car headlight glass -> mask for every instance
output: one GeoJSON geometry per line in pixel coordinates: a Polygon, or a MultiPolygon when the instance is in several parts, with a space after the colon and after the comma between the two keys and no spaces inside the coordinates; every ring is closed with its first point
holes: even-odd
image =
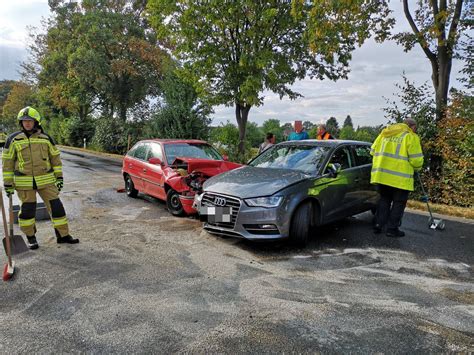
{"type": "Polygon", "coordinates": [[[276,207],[280,205],[284,197],[280,196],[271,196],[269,197],[263,197],[247,199],[244,200],[247,205],[251,207],[263,207],[267,208],[276,207]]]}

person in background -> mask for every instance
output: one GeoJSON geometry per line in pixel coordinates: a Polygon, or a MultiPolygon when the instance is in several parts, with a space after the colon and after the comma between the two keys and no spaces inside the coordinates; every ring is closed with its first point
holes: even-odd
{"type": "Polygon", "coordinates": [[[325,140],[334,139],[331,134],[327,131],[327,128],[325,124],[321,124],[318,126],[317,139],[318,140],[325,140]]]}
{"type": "Polygon", "coordinates": [[[309,139],[309,136],[307,132],[303,130],[302,121],[295,121],[294,124],[294,132],[290,133],[289,138],[288,136],[288,141],[295,140],[302,140],[309,139]]]}
{"type": "Polygon", "coordinates": [[[270,132],[266,134],[266,136],[265,141],[260,145],[258,153],[259,154],[261,153],[275,144],[275,137],[273,133],[270,132]]]}
{"type": "Polygon", "coordinates": [[[4,190],[9,197],[16,191],[21,202],[21,208],[18,218],[20,228],[27,238],[29,249],[38,249],[35,221],[37,192],[41,197],[49,212],[56,236],[57,243],[75,244],[79,242],[78,238],[73,238],[70,234],[65,210],[59,196],[59,192],[63,187],[63,180],[62,165],[60,157],[60,152],[55,145],[51,137],[44,133],[41,128],[41,117],[37,110],[31,107],[24,107],[18,114],[17,119],[21,130],[12,134],[7,138],[2,155],[4,190]]]}
{"type": "Polygon", "coordinates": [[[414,173],[422,168],[424,159],[419,137],[416,133],[417,124],[413,119],[408,118],[402,123],[393,124],[384,129],[376,139],[371,148],[371,154],[373,157],[371,176],[371,183],[377,185],[380,196],[375,217],[374,233],[381,233],[383,228],[386,226],[386,235],[389,237],[402,237],[406,234],[399,229],[408,198],[409,192],[414,190],[414,173]]]}

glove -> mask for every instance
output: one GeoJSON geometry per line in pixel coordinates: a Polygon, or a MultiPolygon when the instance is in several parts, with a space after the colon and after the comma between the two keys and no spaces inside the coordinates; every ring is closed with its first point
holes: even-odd
{"type": "Polygon", "coordinates": [[[62,177],[58,177],[55,183],[55,184],[59,192],[63,188],[64,184],[63,178],[62,177]]]}
{"type": "Polygon", "coordinates": [[[13,195],[15,190],[13,186],[11,185],[6,185],[5,184],[4,189],[7,195],[7,197],[9,197],[13,195]]]}

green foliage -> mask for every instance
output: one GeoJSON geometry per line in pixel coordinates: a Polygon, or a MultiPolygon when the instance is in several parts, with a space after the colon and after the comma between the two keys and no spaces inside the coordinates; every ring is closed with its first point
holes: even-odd
{"type": "Polygon", "coordinates": [[[157,112],[152,117],[151,121],[147,123],[147,135],[151,137],[160,138],[204,139],[208,139],[208,128],[211,121],[209,115],[212,111],[208,105],[200,101],[194,88],[186,81],[176,75],[177,74],[171,68],[160,83],[162,94],[162,101],[157,112]]]}
{"type": "Polygon", "coordinates": [[[346,119],[344,120],[343,127],[344,128],[348,126],[352,127],[353,130],[353,124],[352,119],[350,115],[347,115],[346,119]]]}
{"type": "Polygon", "coordinates": [[[12,80],[1,80],[0,83],[0,114],[3,106],[6,100],[8,95],[16,82],[12,80]]]}
{"type": "Polygon", "coordinates": [[[382,109],[386,112],[385,117],[389,119],[389,122],[401,122],[407,118],[412,118],[417,122],[418,126],[417,133],[425,144],[424,149],[426,156],[431,155],[430,145],[426,143],[433,140],[437,133],[436,120],[436,105],[432,89],[425,83],[419,87],[408,80],[404,73],[403,78],[403,85],[396,84],[396,88],[401,91],[393,95],[400,101],[399,105],[396,100],[391,100],[385,99],[389,106],[382,109]]]}
{"type": "Polygon", "coordinates": [[[335,117],[331,117],[327,120],[326,124],[326,128],[329,133],[335,138],[339,137],[339,127],[337,119],[335,117]]]}
{"type": "Polygon", "coordinates": [[[26,106],[30,106],[37,107],[37,101],[33,87],[22,82],[15,82],[12,87],[6,98],[2,108],[0,124],[9,132],[16,131],[18,127],[17,116],[19,111],[26,106]]]}
{"type": "Polygon", "coordinates": [[[340,131],[339,138],[345,140],[354,140],[355,138],[355,132],[352,126],[350,125],[345,125],[340,131]]]}
{"type": "Polygon", "coordinates": [[[453,98],[451,106],[448,107],[447,114],[439,123],[438,128],[441,133],[436,139],[433,145],[433,149],[441,155],[443,159],[442,174],[441,179],[433,175],[430,171],[426,170],[424,175],[427,186],[432,199],[436,202],[452,205],[472,208],[474,203],[474,163],[473,159],[474,151],[474,96],[460,93],[456,93],[453,98]]]}
{"type": "Polygon", "coordinates": [[[262,142],[263,144],[264,138],[265,140],[265,135],[262,130],[256,123],[252,122],[248,122],[246,129],[246,139],[249,145],[254,148],[257,147],[257,149],[262,142]]]}
{"type": "Polygon", "coordinates": [[[127,146],[127,138],[128,140],[126,129],[122,123],[123,122],[111,117],[103,116],[97,119],[95,133],[92,141],[93,147],[100,151],[120,154],[125,153],[127,146]]]}
{"type": "Polygon", "coordinates": [[[354,138],[352,139],[359,141],[371,142],[375,141],[375,140],[380,133],[383,127],[384,126],[378,126],[374,127],[370,126],[364,126],[362,127],[358,127],[354,134],[354,138]]]}
{"type": "Polygon", "coordinates": [[[47,34],[35,36],[35,42],[30,48],[31,52],[36,53],[32,63],[25,63],[24,68],[31,71],[39,67],[40,71],[36,75],[40,88],[47,91],[53,104],[66,116],[74,115],[84,119],[99,107],[105,115],[120,117],[125,123],[128,110],[143,101],[147,95],[157,93],[156,84],[160,76],[161,61],[164,56],[156,44],[156,37],[141,16],[143,10],[139,3],[126,0],[91,0],[80,2],[72,2],[64,0],[50,1],[52,15],[47,24],[47,34]]]}
{"type": "Polygon", "coordinates": [[[227,120],[227,123],[219,126],[211,128],[210,141],[218,149],[221,154],[227,155],[230,161],[246,163],[251,157],[250,144],[246,141],[246,155],[242,156],[238,151],[239,137],[239,131],[237,127],[233,124],[227,120]]]}
{"type": "Polygon", "coordinates": [[[262,127],[262,134],[265,135],[268,133],[272,133],[275,135],[277,143],[285,140],[285,138],[283,134],[283,127],[281,127],[281,122],[277,119],[269,119],[265,121],[264,120],[262,127]]]}

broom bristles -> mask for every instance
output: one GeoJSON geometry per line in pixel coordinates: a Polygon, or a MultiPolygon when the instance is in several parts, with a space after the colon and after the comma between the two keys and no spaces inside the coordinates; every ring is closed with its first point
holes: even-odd
{"type": "Polygon", "coordinates": [[[12,265],[9,265],[9,263],[6,263],[3,272],[3,281],[7,281],[11,279],[14,273],[14,264],[12,261],[12,265]]]}

